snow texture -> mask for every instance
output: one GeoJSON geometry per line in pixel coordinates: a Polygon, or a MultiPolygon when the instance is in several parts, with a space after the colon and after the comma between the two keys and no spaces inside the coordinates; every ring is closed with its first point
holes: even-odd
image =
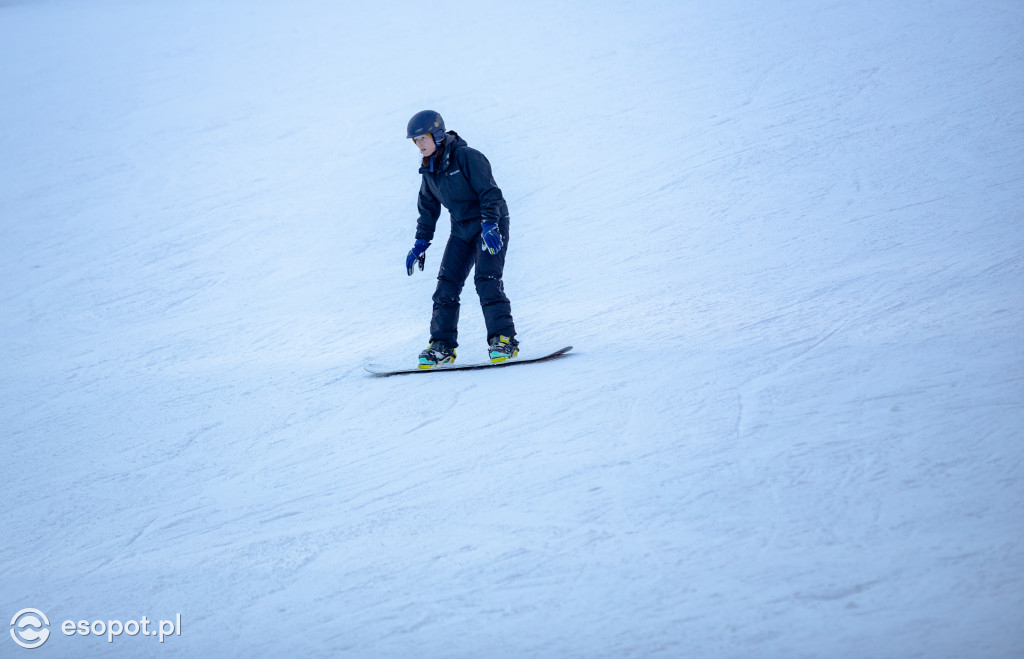
{"type": "MultiPolygon", "coordinates": [[[[10,0],[0,3],[0,480],[0,615],[32,606],[49,615],[51,636],[37,656],[584,657],[1020,657],[1024,652],[1024,9],[1005,0],[631,2],[403,3],[10,0]],[[445,221],[422,274],[403,271],[415,228],[418,154],[404,136],[407,118],[423,108],[441,110],[447,124],[490,158],[513,217],[506,280],[524,351],[574,344],[574,353],[553,363],[427,378],[370,378],[363,363],[414,361],[425,341],[445,221]],[[169,619],[183,615],[180,637],[64,636],[62,620],[169,619]]],[[[484,329],[471,284],[464,295],[459,352],[474,361],[485,357],[484,329]]],[[[0,638],[4,656],[26,652],[0,638]]]]}

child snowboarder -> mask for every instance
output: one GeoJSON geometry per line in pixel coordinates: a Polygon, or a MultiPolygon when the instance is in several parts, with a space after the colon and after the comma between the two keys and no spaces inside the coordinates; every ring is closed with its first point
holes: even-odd
{"type": "Polygon", "coordinates": [[[471,269],[475,268],[474,282],[481,304],[488,336],[488,352],[491,363],[503,362],[518,355],[518,344],[509,301],[504,292],[502,278],[509,237],[509,214],[506,202],[492,175],[491,166],[483,154],[472,148],[452,130],[446,133],[443,120],[438,112],[427,110],[415,114],[408,123],[407,135],[420,151],[422,180],[418,197],[418,219],[414,245],[406,257],[406,273],[411,276],[416,265],[423,271],[426,250],[430,246],[442,205],[450,211],[451,231],[442,259],[434,295],[429,346],[419,354],[419,368],[426,369],[455,361],[461,292],[471,269]]]}

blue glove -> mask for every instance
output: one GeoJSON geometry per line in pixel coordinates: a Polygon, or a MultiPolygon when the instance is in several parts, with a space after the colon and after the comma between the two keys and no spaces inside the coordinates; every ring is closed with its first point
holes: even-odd
{"type": "Polygon", "coordinates": [[[492,255],[496,254],[503,248],[503,242],[497,224],[484,222],[482,225],[482,242],[481,249],[487,251],[492,255]]]}
{"type": "Polygon", "coordinates": [[[430,245],[430,242],[421,239],[417,239],[414,244],[413,248],[409,252],[406,259],[406,263],[407,275],[412,276],[414,269],[414,264],[418,262],[420,271],[423,271],[425,262],[425,252],[430,245]]]}

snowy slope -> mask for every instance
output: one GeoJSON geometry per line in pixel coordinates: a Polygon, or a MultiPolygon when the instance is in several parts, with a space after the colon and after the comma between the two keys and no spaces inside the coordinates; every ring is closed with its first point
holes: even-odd
{"type": "MultiPolygon", "coordinates": [[[[1024,299],[1024,14],[1009,2],[726,2],[381,4],[28,0],[0,3],[0,415],[6,457],[0,464],[0,615],[33,606],[49,616],[51,635],[38,656],[661,657],[1012,657],[1024,652],[1024,448],[1024,299]],[[438,376],[368,379],[364,361],[411,362],[425,343],[440,241],[427,253],[427,272],[406,278],[402,264],[414,234],[417,153],[403,137],[406,119],[427,106],[490,158],[513,215],[506,283],[525,351],[574,344],[574,355],[551,364],[438,376]],[[170,619],[182,614],[180,637],[64,636],[62,621],[170,619]]],[[[483,357],[484,328],[470,286],[461,323],[462,359],[483,357]]],[[[3,655],[24,653],[10,640],[0,640],[3,655]]]]}

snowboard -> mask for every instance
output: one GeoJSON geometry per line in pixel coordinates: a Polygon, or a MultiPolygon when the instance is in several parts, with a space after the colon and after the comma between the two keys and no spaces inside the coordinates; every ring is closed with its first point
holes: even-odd
{"type": "Polygon", "coordinates": [[[494,368],[541,362],[559,358],[572,350],[572,346],[568,346],[536,357],[526,358],[517,357],[500,363],[483,362],[460,364],[456,363],[434,367],[429,369],[409,368],[392,369],[378,364],[368,364],[363,367],[367,372],[375,376],[385,377],[395,375],[418,373],[432,373],[494,368]]]}

